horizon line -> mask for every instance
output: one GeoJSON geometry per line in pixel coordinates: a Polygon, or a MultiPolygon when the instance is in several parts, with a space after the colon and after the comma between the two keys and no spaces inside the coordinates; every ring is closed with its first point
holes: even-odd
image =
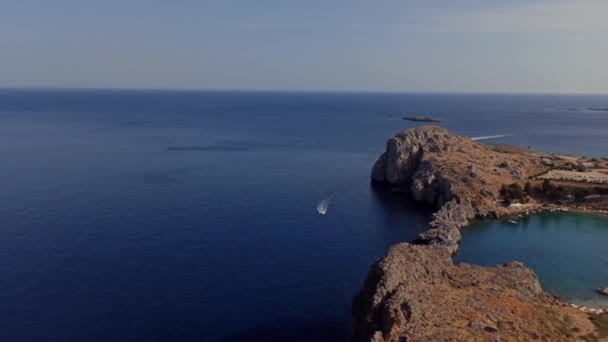
{"type": "Polygon", "coordinates": [[[352,90],[346,89],[342,90],[326,89],[291,89],[263,88],[259,89],[251,88],[211,88],[179,87],[133,87],[91,86],[0,86],[0,91],[13,90],[34,91],[38,90],[55,91],[144,91],[156,92],[208,92],[261,93],[284,93],[351,94],[385,94],[389,95],[410,94],[426,94],[431,95],[435,94],[456,95],[579,95],[583,96],[587,95],[591,96],[596,95],[608,95],[608,92],[537,92],[515,91],[477,91],[467,90],[463,91],[443,90],[352,90]]]}

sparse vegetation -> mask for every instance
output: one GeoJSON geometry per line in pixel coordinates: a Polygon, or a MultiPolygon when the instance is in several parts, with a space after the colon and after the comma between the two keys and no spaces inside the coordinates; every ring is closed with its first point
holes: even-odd
{"type": "Polygon", "coordinates": [[[584,200],[586,196],[587,196],[591,195],[591,191],[589,189],[583,188],[575,188],[577,189],[573,189],[572,194],[575,200],[580,201],[584,200]]]}
{"type": "Polygon", "coordinates": [[[590,333],[584,336],[580,336],[582,341],[591,342],[597,342],[604,339],[604,338],[608,337],[608,314],[604,314],[596,315],[598,314],[589,315],[589,319],[594,325],[596,329],[595,333],[590,333]]]}
{"type": "Polygon", "coordinates": [[[527,181],[524,186],[523,190],[526,195],[531,196],[532,194],[532,186],[530,182],[528,181],[527,181]]]}
{"type": "Polygon", "coordinates": [[[606,314],[602,314],[598,315],[590,315],[589,317],[592,322],[595,326],[597,330],[598,337],[602,338],[604,337],[608,337],[608,315],[606,314]]]}
{"type": "Polygon", "coordinates": [[[507,186],[504,184],[500,190],[500,196],[503,198],[505,205],[510,205],[517,200],[520,203],[527,203],[528,199],[527,195],[524,189],[518,183],[514,183],[507,186]]]}
{"type": "Polygon", "coordinates": [[[542,195],[551,200],[562,200],[566,199],[569,194],[566,188],[560,185],[557,186],[552,184],[550,180],[546,179],[542,183],[540,191],[542,195]]]}

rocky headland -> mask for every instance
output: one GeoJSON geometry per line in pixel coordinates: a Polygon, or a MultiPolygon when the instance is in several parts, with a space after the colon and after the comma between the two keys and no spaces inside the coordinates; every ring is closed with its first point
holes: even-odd
{"type": "Polygon", "coordinates": [[[545,153],[498,145],[487,145],[451,133],[444,128],[433,126],[423,126],[404,131],[387,141],[386,150],[374,165],[371,177],[373,183],[390,187],[416,200],[436,207],[428,230],[422,233],[413,244],[403,243],[392,247],[386,256],[374,264],[361,291],[355,298],[353,304],[353,341],[512,341],[542,340],[547,341],[598,340],[604,337],[598,327],[598,320],[608,325],[608,315],[583,312],[543,292],[535,273],[517,261],[491,268],[465,264],[454,265],[451,257],[457,250],[461,237],[460,230],[477,218],[494,218],[532,213],[544,210],[568,210],[577,206],[562,203],[550,204],[542,198],[532,198],[516,205],[505,205],[501,197],[506,184],[524,184],[550,168],[542,160],[556,157],[545,153]]]}
{"type": "Polygon", "coordinates": [[[374,183],[392,187],[409,195],[415,200],[435,206],[437,210],[430,225],[430,229],[420,235],[418,240],[421,244],[440,245],[447,247],[452,253],[456,252],[460,238],[460,229],[468,224],[469,220],[475,218],[500,217],[511,211],[496,204],[501,186],[516,181],[524,182],[528,176],[541,173],[546,169],[535,154],[522,150],[507,152],[491,145],[483,145],[468,138],[455,135],[444,128],[433,126],[423,126],[402,132],[388,140],[385,153],[383,153],[373,167],[371,177],[374,183]]]}

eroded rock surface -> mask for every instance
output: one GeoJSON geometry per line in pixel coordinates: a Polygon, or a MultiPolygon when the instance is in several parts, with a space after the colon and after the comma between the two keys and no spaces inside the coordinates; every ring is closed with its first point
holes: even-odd
{"type": "Polygon", "coordinates": [[[581,314],[575,310],[571,310],[543,292],[534,272],[517,261],[494,267],[484,267],[466,264],[454,265],[449,250],[440,246],[414,245],[403,243],[392,247],[386,256],[374,265],[368,276],[363,289],[354,299],[353,312],[353,341],[387,342],[392,341],[525,341],[539,340],[562,341],[576,340],[574,316],[581,314]]]}
{"type": "Polygon", "coordinates": [[[455,135],[440,127],[424,126],[402,132],[387,141],[386,150],[372,168],[372,181],[402,191],[417,201],[429,203],[437,208],[427,231],[420,234],[414,244],[403,243],[392,247],[384,258],[374,264],[361,291],[355,298],[353,304],[353,341],[393,342],[397,341],[573,341],[594,335],[594,326],[585,314],[544,293],[534,272],[517,261],[491,268],[464,264],[454,265],[451,257],[457,250],[461,238],[460,229],[466,226],[472,218],[499,217],[513,208],[497,207],[497,198],[502,185],[525,181],[527,176],[543,172],[546,168],[540,160],[543,155],[512,147],[480,144],[468,138],[455,135]]]}
{"type": "Polygon", "coordinates": [[[539,162],[538,158],[531,153],[512,153],[496,150],[467,138],[450,133],[447,129],[435,126],[423,126],[403,131],[387,141],[386,150],[374,165],[371,176],[373,182],[384,184],[408,193],[415,200],[435,205],[438,209],[433,218],[430,229],[419,236],[418,243],[447,246],[453,253],[457,250],[460,239],[460,229],[468,224],[469,220],[476,217],[498,216],[496,203],[500,186],[524,180],[525,175],[537,174],[545,169],[539,162]]]}

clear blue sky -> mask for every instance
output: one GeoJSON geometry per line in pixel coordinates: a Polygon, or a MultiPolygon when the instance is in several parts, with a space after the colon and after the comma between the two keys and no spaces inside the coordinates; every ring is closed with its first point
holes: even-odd
{"type": "Polygon", "coordinates": [[[216,0],[1,0],[0,5],[0,87],[88,87],[157,88],[331,90],[410,91],[608,92],[608,19],[608,0],[572,0],[505,1],[493,0],[384,1],[352,0],[345,1],[297,0],[216,0]]]}

